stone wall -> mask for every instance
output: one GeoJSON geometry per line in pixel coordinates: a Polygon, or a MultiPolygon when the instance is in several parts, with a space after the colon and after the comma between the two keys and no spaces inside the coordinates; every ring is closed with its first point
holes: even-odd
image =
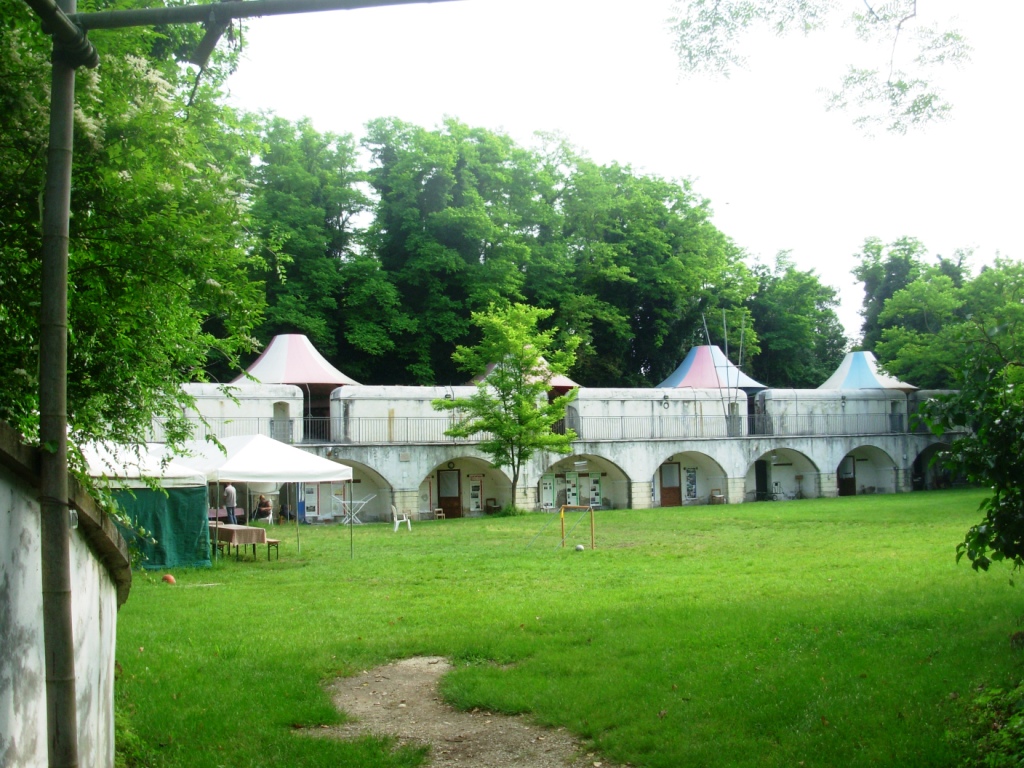
{"type": "MultiPolygon", "coordinates": [[[[44,655],[38,476],[38,452],[21,445],[8,425],[0,424],[0,650],[0,767],[17,768],[47,765],[46,679],[44,655]]],[[[114,665],[117,609],[126,601],[132,580],[127,549],[115,526],[73,480],[69,502],[78,515],[78,527],[71,532],[71,571],[78,725],[79,765],[106,768],[114,764],[114,665]]]]}

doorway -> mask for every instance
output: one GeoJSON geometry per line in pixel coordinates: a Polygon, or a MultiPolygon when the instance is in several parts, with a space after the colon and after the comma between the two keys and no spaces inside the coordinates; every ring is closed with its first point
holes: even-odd
{"type": "Polygon", "coordinates": [[[844,458],[840,464],[837,481],[839,496],[852,496],[856,495],[857,482],[856,477],[856,462],[854,456],[850,455],[844,458]]]}
{"type": "Polygon", "coordinates": [[[456,469],[451,470],[438,470],[438,480],[439,506],[444,512],[446,518],[457,518],[462,516],[461,492],[460,483],[460,472],[456,469]]]}
{"type": "Polygon", "coordinates": [[[682,506],[681,476],[679,463],[666,463],[661,466],[661,507],[667,507],[682,506]]]}

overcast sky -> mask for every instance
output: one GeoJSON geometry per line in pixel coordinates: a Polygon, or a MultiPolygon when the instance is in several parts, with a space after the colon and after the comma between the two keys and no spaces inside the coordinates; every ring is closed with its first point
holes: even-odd
{"type": "Polygon", "coordinates": [[[293,120],[309,116],[318,130],[363,136],[366,121],[390,115],[431,129],[448,115],[472,125],[506,133],[522,145],[533,145],[535,131],[560,132],[595,162],[630,164],[634,170],[675,179],[691,178],[697,192],[711,200],[716,225],[755,259],[771,264],[777,251],[790,250],[800,269],[814,269],[824,282],[841,290],[840,316],[850,336],[859,336],[862,290],[850,273],[865,237],[918,236],[934,254],[951,255],[956,248],[975,248],[975,268],[996,255],[1024,258],[1021,64],[1017,37],[1024,26],[1024,3],[1017,0],[922,0],[921,11],[942,13],[952,7],[975,48],[970,65],[943,80],[957,110],[952,121],[904,136],[867,137],[854,128],[848,115],[824,112],[821,88],[833,86],[857,54],[843,29],[806,38],[759,35],[748,43],[749,69],[724,80],[680,76],[666,26],[672,7],[667,0],[463,0],[454,2],[318,13],[250,21],[245,59],[228,83],[234,104],[253,110],[266,109],[293,120]]]}

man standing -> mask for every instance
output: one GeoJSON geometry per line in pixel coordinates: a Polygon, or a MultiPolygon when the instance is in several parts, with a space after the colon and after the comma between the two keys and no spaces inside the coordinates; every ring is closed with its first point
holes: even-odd
{"type": "Polygon", "coordinates": [[[228,519],[231,524],[237,524],[235,513],[235,508],[237,504],[237,497],[236,490],[229,480],[224,490],[224,501],[227,513],[228,519]]]}

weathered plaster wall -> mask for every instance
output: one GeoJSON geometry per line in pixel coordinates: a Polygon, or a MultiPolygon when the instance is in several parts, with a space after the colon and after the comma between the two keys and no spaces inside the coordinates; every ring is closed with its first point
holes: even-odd
{"type": "MultiPolygon", "coordinates": [[[[9,428],[0,424],[0,766],[7,768],[37,767],[47,764],[47,736],[41,566],[37,468],[38,460],[34,452],[18,444],[9,428]]],[[[70,504],[78,512],[79,526],[71,532],[71,574],[80,765],[105,768],[114,762],[113,717],[113,692],[117,610],[127,597],[131,579],[127,549],[114,527],[74,482],[70,504]]]]}

